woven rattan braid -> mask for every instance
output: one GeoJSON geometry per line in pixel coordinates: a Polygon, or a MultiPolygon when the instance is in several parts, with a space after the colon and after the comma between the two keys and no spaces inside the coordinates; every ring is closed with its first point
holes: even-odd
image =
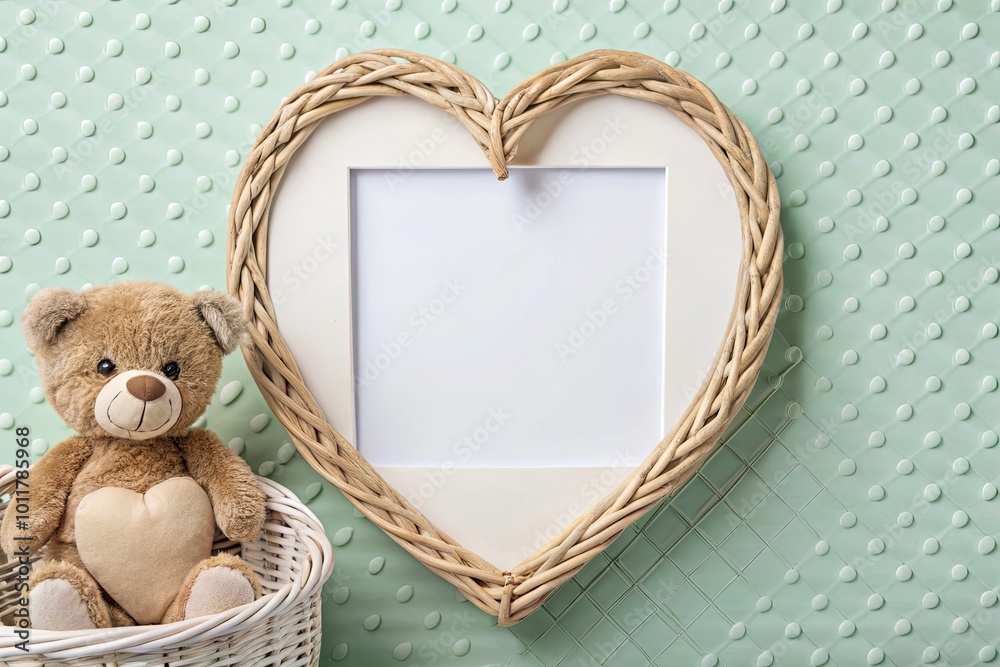
{"type": "Polygon", "coordinates": [[[356,54],[333,64],[289,96],[261,132],[248,157],[236,185],[230,210],[227,283],[230,292],[239,298],[251,320],[252,339],[244,348],[245,358],[266,399],[309,463],[347,496],[360,511],[418,559],[454,585],[476,605],[509,626],[526,616],[634,521],[684,484],[699,468],[742,405],[757,378],[778,314],[782,284],[782,236],[779,224],[779,196],[773,176],[750,132],[701,81],[648,56],[620,51],[595,51],[551,67],[520,83],[499,102],[472,76],[445,62],[406,51],[378,50],[356,54]],[[414,95],[458,118],[480,146],[499,180],[503,180],[524,131],[542,114],[588,97],[607,94],[622,95],[665,106],[701,136],[721,164],[732,185],[740,214],[743,245],[736,295],[726,333],[709,373],[680,421],[624,483],[534,555],[510,571],[501,571],[442,532],[391,487],[326,420],[279,333],[267,285],[266,256],[268,210],[285,167],[322,119],[379,95],[414,95]]]}

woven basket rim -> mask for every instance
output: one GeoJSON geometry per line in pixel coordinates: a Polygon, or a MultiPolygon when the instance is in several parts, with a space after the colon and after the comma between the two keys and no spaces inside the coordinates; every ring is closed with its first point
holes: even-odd
{"type": "MultiPolygon", "coordinates": [[[[290,582],[250,603],[215,614],[167,624],[130,626],[93,630],[59,631],[32,629],[27,653],[13,647],[21,641],[11,626],[0,625],[0,660],[39,655],[44,655],[54,660],[83,658],[91,655],[118,652],[136,653],[169,651],[173,648],[183,648],[194,641],[201,642],[222,638],[266,622],[315,595],[331,574],[334,563],[332,547],[318,518],[287,488],[269,479],[257,476],[258,482],[267,496],[266,507],[279,511],[291,520],[284,524],[293,531],[298,541],[305,546],[308,556],[303,563],[302,580],[290,582]],[[288,510],[294,511],[299,516],[288,516],[288,510]]],[[[16,469],[8,465],[0,465],[0,489],[6,488],[15,479],[16,469]]]]}
{"type": "Polygon", "coordinates": [[[358,509],[410,553],[455,586],[479,608],[498,617],[501,625],[511,625],[527,615],[633,522],[679,488],[699,469],[753,388],[771,337],[781,300],[783,244],[779,220],[780,202],[775,180],[751,132],[701,81],[650,56],[623,51],[599,50],[551,66],[521,82],[499,101],[475,78],[451,64],[409,51],[382,49],[355,54],[335,62],[286,98],[260,133],[236,182],[229,213],[227,287],[241,302],[251,323],[251,339],[243,348],[245,359],[269,406],[288,431],[303,457],[326,479],[339,488],[358,509]],[[708,374],[678,423],[621,485],[532,556],[508,571],[501,571],[442,532],[394,488],[326,421],[279,332],[267,284],[266,242],[271,199],[290,160],[320,122],[331,115],[378,96],[413,95],[456,117],[470,133],[501,181],[522,137],[535,118],[567,104],[606,93],[650,101],[668,108],[706,142],[729,178],[740,214],[743,244],[736,294],[727,331],[708,374]]]}

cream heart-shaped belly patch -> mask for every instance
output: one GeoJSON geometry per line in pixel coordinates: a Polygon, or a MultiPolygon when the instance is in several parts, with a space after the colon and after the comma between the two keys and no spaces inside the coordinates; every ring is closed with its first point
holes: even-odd
{"type": "Polygon", "coordinates": [[[196,564],[210,556],[215,532],[215,523],[211,502],[205,490],[191,477],[176,477],[155,485],[144,494],[117,487],[104,487],[85,496],[76,510],[76,541],[82,562],[106,592],[140,624],[158,623],[181,587],[186,576],[196,564]]]}

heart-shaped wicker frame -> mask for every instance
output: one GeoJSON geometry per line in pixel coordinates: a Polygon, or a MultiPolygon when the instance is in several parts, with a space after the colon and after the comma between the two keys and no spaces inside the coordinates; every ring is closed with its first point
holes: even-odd
{"type": "Polygon", "coordinates": [[[783,245],[779,219],[780,202],[775,180],[748,128],[699,80],[646,55],[619,51],[595,51],[551,67],[527,79],[498,102],[477,79],[450,64],[418,54],[396,50],[375,50],[351,56],[334,63],[288,97],[257,138],[236,184],[229,215],[227,289],[240,299],[251,322],[251,340],[243,348],[246,361],[272,410],[291,435],[303,457],[378,527],[503,625],[511,625],[534,611],[551,593],[660,500],[672,494],[697,471],[744,402],[758,375],[775,323],[781,298],[783,245]],[[469,130],[500,180],[505,179],[520,137],[539,115],[585,98],[609,93],[646,100],[667,107],[706,141],[732,183],[741,219],[743,246],[736,296],[727,331],[709,373],[678,424],[621,485],[530,558],[508,572],[499,570],[443,533],[384,480],[345,438],[327,423],[278,330],[266,280],[267,221],[271,200],[289,159],[325,117],[377,96],[413,94],[454,116],[469,130]]]}

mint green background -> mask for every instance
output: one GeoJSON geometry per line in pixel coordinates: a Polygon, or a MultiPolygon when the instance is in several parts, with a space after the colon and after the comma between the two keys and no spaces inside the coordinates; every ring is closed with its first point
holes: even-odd
{"type": "Polygon", "coordinates": [[[710,85],[756,134],[781,187],[787,248],[785,305],[759,388],[723,446],[680,496],[648,515],[551,598],[542,610],[511,630],[501,629],[364,520],[286,446],[289,437],[269,414],[239,355],[229,358],[221,385],[231,388],[207,410],[207,424],[244,453],[254,469],[294,489],[319,514],[336,546],[337,567],[324,592],[324,665],[419,665],[851,665],[976,664],[995,660],[1000,630],[998,595],[997,414],[998,227],[1000,3],[995,0],[774,1],[770,2],[613,0],[601,2],[325,2],[210,2],[206,3],[124,3],[0,3],[0,452],[13,456],[13,426],[30,425],[37,455],[69,433],[46,404],[16,324],[27,298],[42,285],[80,286],[134,278],[162,279],[187,290],[224,287],[226,208],[232,185],[254,135],[286,94],[335,58],[367,48],[393,46],[451,59],[501,94],[520,79],[566,56],[606,47],[643,51],[689,71],[710,85]]]}

